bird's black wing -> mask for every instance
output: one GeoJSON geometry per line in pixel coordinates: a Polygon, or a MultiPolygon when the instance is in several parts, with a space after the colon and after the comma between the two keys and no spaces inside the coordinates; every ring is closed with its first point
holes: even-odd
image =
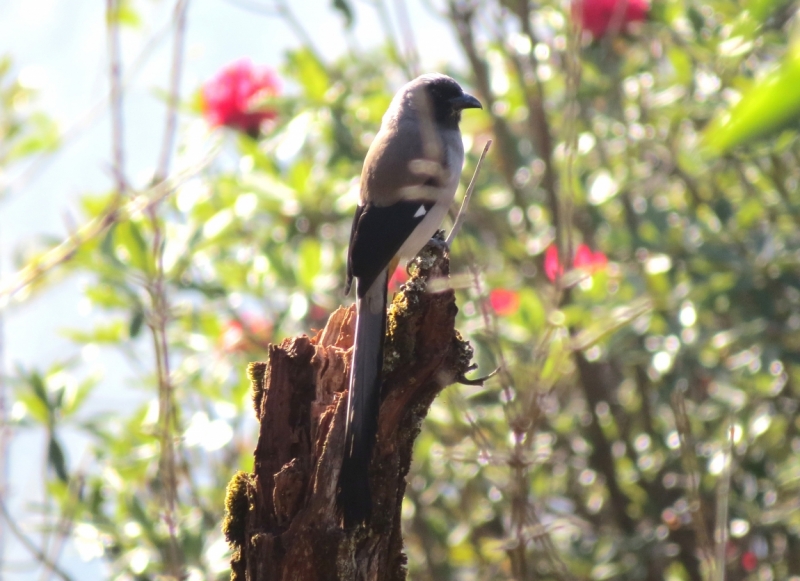
{"type": "Polygon", "coordinates": [[[358,278],[357,293],[361,299],[381,272],[385,269],[400,249],[405,241],[422,221],[435,202],[427,200],[404,200],[389,206],[377,206],[369,203],[357,209],[351,237],[351,242],[348,254],[348,276],[358,278]]]}
{"type": "Polygon", "coordinates": [[[352,260],[351,255],[352,253],[350,249],[352,249],[358,224],[362,213],[363,213],[364,207],[360,205],[357,205],[354,218],[352,224],[348,250],[347,261],[346,284],[344,294],[348,296],[352,285],[353,276],[352,260]]]}

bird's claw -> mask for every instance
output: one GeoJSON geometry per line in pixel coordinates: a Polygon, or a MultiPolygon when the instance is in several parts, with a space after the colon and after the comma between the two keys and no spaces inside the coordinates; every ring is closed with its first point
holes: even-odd
{"type": "MultiPolygon", "coordinates": [[[[485,376],[473,379],[466,378],[464,373],[460,374],[456,379],[457,382],[466,385],[474,386],[478,386],[482,385],[489,379],[495,375],[500,371],[499,367],[493,371],[489,374],[485,376]]],[[[473,370],[478,366],[472,365],[466,370],[469,371],[473,370]]]]}
{"type": "Polygon", "coordinates": [[[441,250],[445,251],[449,251],[449,246],[445,239],[443,230],[438,230],[434,235],[429,241],[428,244],[433,246],[441,250]]]}

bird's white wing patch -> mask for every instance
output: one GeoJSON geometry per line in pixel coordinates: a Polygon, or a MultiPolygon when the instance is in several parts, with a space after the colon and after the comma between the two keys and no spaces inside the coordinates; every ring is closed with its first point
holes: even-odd
{"type": "Polygon", "coordinates": [[[414,215],[413,217],[416,218],[423,216],[427,213],[427,211],[424,205],[421,205],[414,215]]]}

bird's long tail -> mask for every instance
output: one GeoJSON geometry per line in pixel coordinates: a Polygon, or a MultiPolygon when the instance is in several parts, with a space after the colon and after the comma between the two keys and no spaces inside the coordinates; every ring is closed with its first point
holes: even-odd
{"type": "Polygon", "coordinates": [[[344,526],[349,527],[366,522],[369,517],[371,508],[371,498],[368,477],[368,470],[377,430],[381,388],[381,374],[386,317],[387,271],[384,271],[375,281],[364,296],[357,299],[357,318],[355,340],[348,394],[348,410],[345,440],[345,450],[339,482],[338,504],[344,526]]]}

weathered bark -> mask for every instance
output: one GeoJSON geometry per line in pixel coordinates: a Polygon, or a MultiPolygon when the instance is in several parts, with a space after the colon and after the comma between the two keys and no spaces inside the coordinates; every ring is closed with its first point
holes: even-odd
{"type": "Polygon", "coordinates": [[[355,324],[355,310],[341,308],[332,314],[325,328],[312,338],[300,336],[270,347],[267,362],[250,364],[254,405],[260,424],[253,474],[237,473],[229,484],[226,502],[227,515],[223,527],[234,552],[231,562],[233,579],[241,581],[290,580],[404,580],[406,558],[402,551],[401,508],[414,440],[433,399],[440,391],[469,370],[472,350],[453,327],[457,311],[454,294],[443,282],[448,275],[448,260],[442,246],[429,244],[419,256],[415,275],[393,299],[389,312],[384,362],[384,382],[378,434],[370,469],[373,514],[367,526],[349,530],[341,529],[335,503],[337,482],[343,454],[347,377],[355,324]]]}

